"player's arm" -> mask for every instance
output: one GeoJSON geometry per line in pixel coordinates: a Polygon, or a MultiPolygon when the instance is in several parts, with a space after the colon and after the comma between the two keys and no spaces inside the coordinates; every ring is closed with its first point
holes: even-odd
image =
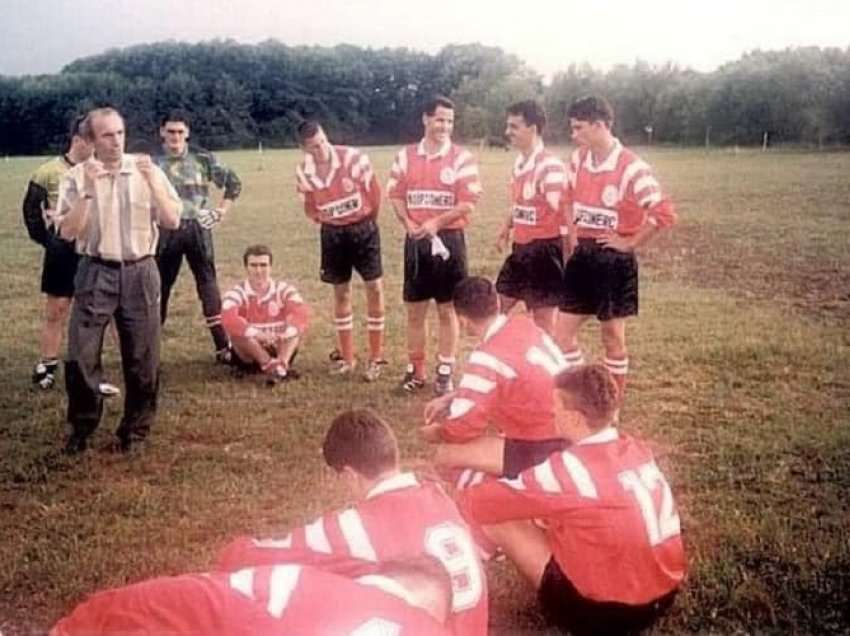
{"type": "Polygon", "coordinates": [[[222,325],[226,332],[232,337],[255,337],[259,333],[250,327],[248,322],[242,314],[242,309],[246,303],[243,295],[238,288],[233,288],[224,294],[222,298],[222,311],[221,315],[222,325]]]}
{"type": "Polygon", "coordinates": [[[271,565],[284,562],[315,566],[338,574],[353,575],[369,571],[378,560],[357,508],[351,508],[327,514],[309,524],[295,529],[283,538],[271,539],[257,539],[241,536],[229,544],[220,552],[216,560],[216,566],[218,570],[230,571],[250,566],[271,565]]]}
{"type": "Polygon", "coordinates": [[[224,214],[229,210],[233,202],[240,196],[242,188],[242,182],[234,171],[218,161],[217,157],[211,153],[203,153],[208,164],[209,175],[210,179],[222,192],[222,197],[217,206],[220,211],[224,214]]]}
{"type": "Polygon", "coordinates": [[[419,231],[419,224],[412,220],[409,214],[406,201],[407,187],[407,150],[403,147],[397,154],[390,171],[390,176],[387,182],[386,191],[396,217],[408,234],[412,236],[419,231]]]}
{"type": "Polygon", "coordinates": [[[78,182],[70,175],[66,175],[64,179],[63,196],[60,201],[57,216],[57,221],[61,238],[68,240],[76,240],[85,236],[89,219],[89,206],[95,194],[94,180],[100,171],[99,165],[93,161],[87,161],[84,165],[84,173],[81,190],[78,186],[78,182]]]}
{"type": "Polygon", "coordinates": [[[48,206],[48,193],[45,187],[30,180],[23,201],[22,207],[23,221],[30,237],[35,242],[45,247],[49,244],[50,234],[44,220],[44,211],[48,206]]]}
{"type": "Polygon", "coordinates": [[[458,506],[464,516],[472,522],[482,525],[490,525],[512,520],[543,518],[582,506],[582,498],[592,499],[596,497],[595,487],[588,476],[581,474],[577,477],[570,475],[562,457],[567,454],[556,453],[542,463],[528,469],[513,479],[487,477],[479,484],[460,491],[458,497],[458,506]]]}
{"type": "Polygon", "coordinates": [[[463,151],[456,161],[455,168],[455,193],[457,205],[450,210],[432,217],[422,224],[422,231],[427,234],[434,235],[440,230],[466,217],[473,212],[482,192],[477,163],[469,151],[463,151]]]}
{"type": "Polygon", "coordinates": [[[444,412],[438,412],[433,408],[426,426],[420,431],[425,441],[434,442],[463,443],[482,436],[489,424],[490,403],[496,398],[498,392],[499,374],[480,362],[491,363],[496,359],[489,353],[476,350],[470,355],[466,368],[456,391],[452,394],[444,412]]]}
{"type": "Polygon", "coordinates": [[[175,189],[163,171],[153,163],[152,159],[147,155],[136,155],[136,167],[150,189],[153,218],[159,226],[169,229],[178,229],[180,222],[180,216],[183,204],[175,189]]]}

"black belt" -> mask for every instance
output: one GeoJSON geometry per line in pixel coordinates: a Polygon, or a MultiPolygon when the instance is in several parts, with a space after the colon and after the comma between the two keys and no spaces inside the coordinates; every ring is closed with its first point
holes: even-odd
{"type": "Polygon", "coordinates": [[[122,267],[138,264],[153,257],[151,255],[147,255],[138,259],[132,260],[117,261],[104,259],[99,257],[93,256],[88,257],[92,263],[95,263],[109,268],[118,269],[122,267]]]}

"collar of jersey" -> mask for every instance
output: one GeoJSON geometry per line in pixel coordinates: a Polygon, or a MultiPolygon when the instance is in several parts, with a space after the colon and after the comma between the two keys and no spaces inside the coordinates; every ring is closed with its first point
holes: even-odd
{"type": "Polygon", "coordinates": [[[588,172],[595,173],[613,171],[616,167],[623,148],[621,142],[616,138],[614,138],[614,145],[608,156],[601,164],[594,166],[593,163],[592,152],[588,149],[587,155],[585,159],[584,165],[588,172]]]}
{"type": "Polygon", "coordinates": [[[440,158],[445,157],[448,153],[451,147],[451,139],[447,140],[436,153],[429,155],[425,149],[425,139],[423,138],[417,146],[417,154],[426,157],[427,159],[440,158]]]}
{"type": "Polygon", "coordinates": [[[250,297],[251,296],[258,297],[260,302],[264,302],[271,298],[274,293],[276,286],[274,280],[270,280],[269,288],[265,295],[261,298],[259,298],[259,294],[252,288],[248,279],[246,279],[244,284],[246,295],[250,297]]]}
{"type": "Polygon", "coordinates": [[[523,156],[520,152],[514,164],[514,176],[519,176],[531,170],[540,154],[544,151],[544,145],[542,140],[538,140],[527,160],[523,161],[523,156]]]}
{"type": "Polygon", "coordinates": [[[587,445],[608,443],[619,439],[619,434],[617,429],[613,426],[608,426],[593,434],[580,440],[575,443],[577,445],[587,445]]]}
{"type": "Polygon", "coordinates": [[[385,493],[406,488],[419,486],[419,483],[414,474],[410,472],[402,472],[379,482],[367,493],[366,498],[367,500],[385,493]]]}
{"type": "Polygon", "coordinates": [[[504,314],[499,314],[490,324],[486,330],[483,336],[483,342],[488,340],[504,327],[508,320],[508,317],[504,314]]]}
{"type": "Polygon", "coordinates": [[[304,162],[303,171],[306,177],[312,181],[314,185],[320,188],[326,188],[331,183],[336,171],[340,168],[341,162],[336,145],[331,145],[331,167],[324,183],[318,176],[315,160],[312,155],[308,153],[304,153],[304,162]]]}

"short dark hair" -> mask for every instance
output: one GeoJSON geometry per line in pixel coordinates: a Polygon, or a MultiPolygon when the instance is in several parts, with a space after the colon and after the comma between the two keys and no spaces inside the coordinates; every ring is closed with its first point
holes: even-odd
{"type": "Polygon", "coordinates": [[[273,262],[273,256],[269,247],[263,244],[255,244],[247,247],[243,255],[243,265],[247,266],[249,256],[261,256],[268,255],[270,264],[273,262]]]}
{"type": "Polygon", "coordinates": [[[185,124],[187,128],[191,128],[191,120],[189,115],[185,110],[179,109],[174,109],[169,111],[160,118],[160,127],[165,126],[168,122],[185,124]]]}
{"type": "Polygon", "coordinates": [[[453,301],[455,309],[458,315],[475,320],[482,320],[496,315],[499,311],[499,303],[498,294],[492,282],[485,277],[472,276],[463,279],[457,283],[453,292],[453,301]]]}
{"type": "Polygon", "coordinates": [[[426,102],[423,107],[423,114],[430,116],[434,115],[438,107],[442,107],[451,110],[455,110],[455,106],[452,100],[445,96],[441,95],[435,95],[426,102]]]}
{"type": "Polygon", "coordinates": [[[522,100],[509,105],[506,110],[507,114],[515,116],[522,116],[527,126],[536,125],[538,135],[542,135],[546,125],[546,114],[542,105],[537,100],[522,100]]]}
{"type": "Polygon", "coordinates": [[[614,119],[614,112],[612,106],[604,97],[596,95],[589,95],[577,99],[573,101],[568,110],[567,114],[568,118],[591,122],[603,121],[610,127],[613,123],[614,119]]]}
{"type": "Polygon", "coordinates": [[[72,142],[74,137],[80,137],[85,139],[86,137],[83,130],[83,123],[86,118],[86,114],[79,114],[74,116],[70,123],[67,134],[66,144],[66,148],[70,148],[72,142]]]}
{"type": "Polygon", "coordinates": [[[299,144],[303,144],[306,140],[315,136],[322,128],[320,124],[316,121],[311,119],[308,119],[301,122],[296,129],[296,137],[299,144]]]}
{"type": "Polygon", "coordinates": [[[373,411],[369,409],[352,409],[340,413],[332,422],[323,442],[322,451],[326,463],[337,472],[348,466],[365,477],[372,479],[389,470],[397,468],[399,459],[398,445],[394,434],[388,424],[373,411]]]}
{"type": "Polygon", "coordinates": [[[607,422],[612,418],[620,403],[620,393],[616,383],[608,369],[603,364],[595,363],[560,372],[554,379],[556,392],[565,392],[571,394],[575,399],[574,405],[583,414],[591,420],[607,422]]]}

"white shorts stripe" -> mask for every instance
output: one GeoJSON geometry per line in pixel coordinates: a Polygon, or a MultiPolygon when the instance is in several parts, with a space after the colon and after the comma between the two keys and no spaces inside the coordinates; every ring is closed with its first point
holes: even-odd
{"type": "Polygon", "coordinates": [[[362,522],[358,512],[353,509],[349,509],[339,514],[338,518],[340,528],[353,557],[373,562],[377,562],[377,556],[362,522]]]}

